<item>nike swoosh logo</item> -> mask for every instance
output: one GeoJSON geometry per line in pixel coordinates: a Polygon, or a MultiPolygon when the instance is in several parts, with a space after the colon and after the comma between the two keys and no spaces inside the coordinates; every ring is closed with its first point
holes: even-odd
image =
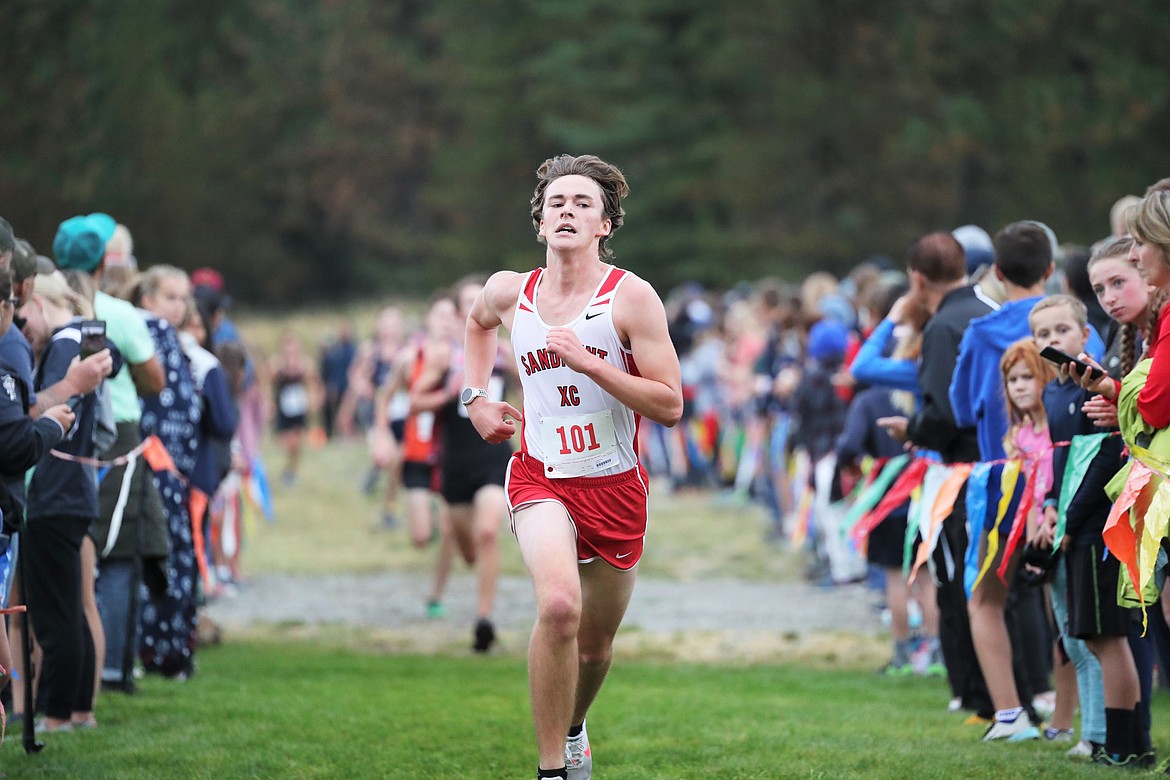
{"type": "Polygon", "coordinates": [[[621,559],[628,556],[633,553],[629,552],[625,552],[627,553],[616,554],[615,557],[617,559],[621,559]]]}
{"type": "Polygon", "coordinates": [[[596,312],[594,313],[590,313],[585,315],[585,321],[602,315],[605,312],[596,312]]]}

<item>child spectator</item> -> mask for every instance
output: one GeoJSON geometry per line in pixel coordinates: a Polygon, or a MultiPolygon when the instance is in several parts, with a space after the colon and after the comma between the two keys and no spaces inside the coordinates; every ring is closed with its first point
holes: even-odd
{"type": "MultiPolygon", "coordinates": [[[[996,711],[995,718],[983,737],[984,741],[1004,740],[1013,742],[1040,738],[1039,731],[1022,705],[1013,663],[1012,645],[1005,618],[1009,589],[1019,561],[1019,548],[1010,554],[1004,579],[1000,581],[998,574],[1007,544],[1000,544],[986,568],[986,573],[975,585],[970,598],[971,627],[977,653],[996,711]]],[[[1020,472],[1034,478],[1024,488],[1043,501],[1051,481],[1052,465],[1051,445],[1042,398],[1043,389],[1052,376],[1052,370],[1040,356],[1034,341],[1030,337],[1010,344],[999,363],[1005,406],[1004,417],[1008,423],[1002,446],[1008,457],[1024,459],[1020,472]]],[[[1014,518],[1010,505],[998,530],[1000,540],[1008,539],[1016,521],[1035,526],[1035,508],[1025,518],[1014,518]]],[[[985,538],[981,548],[990,546],[985,538]]]]}
{"type": "MultiPolygon", "coordinates": [[[[1049,597],[1064,653],[1074,666],[1082,716],[1082,740],[1068,752],[1070,756],[1089,757],[1106,741],[1106,695],[1102,680],[1102,666],[1084,638],[1102,634],[1105,627],[1116,635],[1100,637],[1101,643],[1115,642],[1106,649],[1105,658],[1119,658],[1123,650],[1135,687],[1136,673],[1125,640],[1130,622],[1129,611],[1116,606],[1116,593],[1119,564],[1115,557],[1102,561],[1103,544],[1101,534],[1110,506],[1102,487],[1121,465],[1119,439],[1105,439],[1084,481],[1066,510],[1068,520],[1061,548],[1066,554],[1056,559],[1049,597]]],[[[1053,347],[1073,355],[1083,352],[1088,336],[1088,315],[1085,305],[1072,296],[1056,295],[1044,299],[1033,308],[1029,320],[1038,347],[1053,347]]],[[[1071,441],[1074,436],[1100,432],[1081,409],[1090,396],[1063,371],[1045,387],[1043,397],[1051,439],[1055,442],[1071,441]]],[[[1058,447],[1053,454],[1053,483],[1043,502],[1043,520],[1035,541],[1039,549],[1052,549],[1058,508],[1069,451],[1068,447],[1058,447]]],[[[1054,729],[1070,728],[1072,705],[1061,697],[1057,712],[1068,711],[1069,724],[1055,717],[1045,736],[1051,737],[1054,729]]],[[[1062,695],[1060,671],[1057,666],[1057,692],[1062,695]]]]}
{"type": "Polygon", "coordinates": [[[817,525],[816,546],[817,563],[813,568],[810,578],[819,580],[823,574],[828,574],[827,582],[834,581],[834,568],[840,574],[840,560],[833,560],[830,553],[840,546],[833,544],[836,532],[836,520],[829,508],[834,496],[834,462],[832,457],[838,437],[844,428],[847,405],[836,393],[833,378],[841,369],[848,343],[848,330],[837,320],[825,319],[814,324],[809,333],[804,371],[793,397],[795,428],[791,438],[794,449],[804,449],[813,467],[811,477],[814,488],[814,517],[817,525]]]}
{"type": "MultiPolygon", "coordinates": [[[[914,672],[913,660],[916,654],[925,654],[926,665],[931,673],[945,674],[938,637],[938,616],[935,587],[931,577],[917,577],[912,595],[903,572],[904,544],[907,531],[908,502],[895,510],[869,533],[866,559],[871,565],[881,567],[885,577],[886,601],[891,614],[891,632],[894,646],[891,660],[881,671],[888,675],[906,675],[914,672]],[[912,596],[922,608],[922,637],[912,637],[909,619],[909,606],[912,596]]],[[[878,419],[893,416],[898,413],[891,397],[893,391],[883,387],[871,387],[856,395],[849,407],[844,430],[837,442],[838,467],[844,469],[854,468],[865,454],[875,458],[891,458],[901,454],[904,448],[882,427],[877,424],[878,419]]]]}

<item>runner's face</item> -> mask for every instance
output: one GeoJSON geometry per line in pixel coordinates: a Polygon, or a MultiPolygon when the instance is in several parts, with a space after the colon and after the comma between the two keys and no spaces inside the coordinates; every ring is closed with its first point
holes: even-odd
{"type": "Polygon", "coordinates": [[[450,338],[455,334],[456,316],[455,304],[450,299],[442,299],[434,303],[428,312],[426,321],[427,329],[433,337],[443,339],[450,338]]]}
{"type": "Polygon", "coordinates": [[[1113,320],[1125,324],[1137,322],[1145,316],[1149,300],[1149,288],[1136,267],[1126,257],[1112,257],[1096,262],[1089,270],[1090,283],[1100,305],[1113,320]]]}
{"type": "Polygon", "coordinates": [[[539,232],[550,248],[566,251],[586,247],[611,233],[612,221],[604,217],[601,187],[590,178],[578,175],[566,175],[553,180],[545,191],[543,212],[539,232]]]}

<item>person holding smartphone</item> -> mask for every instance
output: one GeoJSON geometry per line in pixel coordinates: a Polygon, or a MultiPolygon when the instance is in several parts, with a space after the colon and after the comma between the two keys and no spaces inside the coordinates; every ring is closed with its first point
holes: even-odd
{"type": "MultiPolygon", "coordinates": [[[[33,466],[51,449],[59,444],[73,427],[75,419],[73,411],[65,404],[54,405],[35,418],[29,416],[28,388],[20,382],[17,372],[7,366],[0,365],[0,509],[3,513],[4,532],[13,534],[21,529],[24,509],[24,475],[33,466]]],[[[16,308],[10,270],[0,268],[0,336],[12,327],[16,308]]],[[[8,673],[13,667],[4,621],[0,621],[0,687],[9,681],[8,673]]]]}
{"type": "MultiPolygon", "coordinates": [[[[93,466],[45,453],[39,460],[28,485],[27,540],[21,551],[27,558],[25,593],[32,624],[43,653],[36,701],[45,714],[43,730],[51,732],[96,725],[94,710],[95,643],[83,608],[82,542],[98,516],[97,484],[93,466]]],[[[61,273],[39,274],[35,291],[21,309],[25,333],[36,354],[34,381],[37,388],[50,386],[61,379],[79,356],[83,338],[82,325],[93,315],[89,302],[72,291],[61,273]]],[[[97,411],[96,393],[90,392],[71,397],[69,405],[76,417],[58,451],[86,459],[94,454],[93,432],[97,411]]],[[[111,353],[111,368],[121,368],[121,355],[111,353]]],[[[92,577],[84,579],[92,588],[92,577]]]]}

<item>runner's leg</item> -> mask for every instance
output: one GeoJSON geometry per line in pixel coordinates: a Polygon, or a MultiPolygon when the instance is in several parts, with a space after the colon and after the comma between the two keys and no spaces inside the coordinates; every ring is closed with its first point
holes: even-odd
{"type": "Polygon", "coordinates": [[[491,618],[496,592],[500,566],[499,534],[501,525],[507,514],[506,493],[501,485],[485,485],[477,491],[473,500],[475,545],[478,568],[478,593],[477,610],[480,619],[491,618]]]}
{"type": "Polygon", "coordinates": [[[623,618],[633,591],[636,575],[635,570],[623,571],[613,568],[599,559],[587,564],[580,565],[583,609],[578,637],[579,671],[573,715],[571,725],[578,725],[584,722],[588,709],[599,691],[611,665],[613,639],[623,618]]]}
{"type": "Polygon", "coordinates": [[[578,673],[578,630],[581,622],[582,592],[578,570],[575,533],[563,506],[546,500],[515,512],[514,525],[520,552],[532,579],[537,603],[537,614],[529,649],[529,684],[540,766],[548,770],[563,766],[565,741],[573,711],[578,673]]]}

